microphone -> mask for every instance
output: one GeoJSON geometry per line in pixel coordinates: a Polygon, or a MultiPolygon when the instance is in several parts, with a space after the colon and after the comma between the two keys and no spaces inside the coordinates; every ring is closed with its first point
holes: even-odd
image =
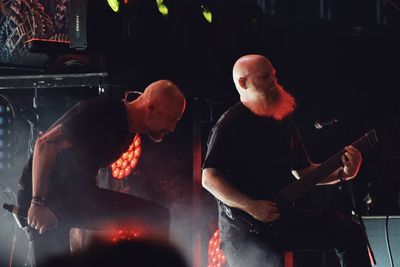
{"type": "Polygon", "coordinates": [[[330,120],[325,122],[320,122],[319,120],[315,121],[314,126],[317,129],[321,129],[327,126],[333,125],[334,124],[338,122],[339,120],[335,118],[334,118],[330,120]]]}
{"type": "Polygon", "coordinates": [[[3,209],[7,210],[8,212],[12,213],[17,223],[20,228],[25,228],[27,225],[28,227],[27,220],[27,212],[22,210],[19,207],[12,204],[3,203],[3,209]]]}

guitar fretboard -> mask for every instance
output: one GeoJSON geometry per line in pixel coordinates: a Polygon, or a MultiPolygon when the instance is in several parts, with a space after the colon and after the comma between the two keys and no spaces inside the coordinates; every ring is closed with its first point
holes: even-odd
{"type": "MultiPolygon", "coordinates": [[[[296,200],[302,196],[306,193],[312,190],[314,186],[339,168],[343,165],[341,158],[346,151],[343,149],[320,165],[320,166],[307,175],[306,175],[297,181],[286,187],[278,193],[278,198],[282,198],[290,203],[296,200]]],[[[351,144],[351,145],[355,147],[362,152],[366,151],[370,147],[374,146],[378,141],[376,133],[374,130],[370,130],[370,131],[360,138],[351,144]]]]}

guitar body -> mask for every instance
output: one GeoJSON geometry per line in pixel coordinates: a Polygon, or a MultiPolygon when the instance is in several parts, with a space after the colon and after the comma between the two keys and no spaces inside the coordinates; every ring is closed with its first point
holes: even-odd
{"type": "Polygon", "coordinates": [[[277,237],[287,222],[295,220],[300,220],[306,217],[306,210],[301,209],[279,197],[277,197],[268,199],[271,201],[278,204],[280,215],[279,219],[273,222],[269,223],[265,223],[257,220],[253,217],[247,213],[239,209],[229,207],[222,203],[219,204],[225,206],[221,209],[225,210],[225,215],[231,219],[231,222],[239,228],[244,230],[252,234],[260,235],[268,237],[277,237]]]}
{"type": "MultiPolygon", "coordinates": [[[[313,189],[316,185],[318,183],[342,166],[341,158],[345,151],[342,150],[323,163],[317,168],[307,175],[284,188],[274,196],[268,199],[269,200],[278,204],[280,214],[280,218],[272,223],[264,223],[257,220],[247,213],[241,210],[230,207],[219,201],[218,200],[220,206],[232,223],[241,229],[246,229],[251,233],[269,236],[277,236],[285,223],[294,220],[298,220],[307,216],[307,212],[301,209],[296,208],[293,203],[298,199],[313,189]]],[[[363,153],[370,147],[374,146],[378,141],[378,140],[375,130],[371,130],[350,145],[354,146],[363,153]]]]}

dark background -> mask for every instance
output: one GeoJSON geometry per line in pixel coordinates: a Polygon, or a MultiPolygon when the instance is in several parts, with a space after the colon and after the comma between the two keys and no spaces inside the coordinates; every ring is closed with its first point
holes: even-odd
{"type": "MultiPolygon", "coordinates": [[[[279,82],[298,99],[296,118],[312,161],[321,162],[371,129],[377,130],[379,143],[364,155],[364,161],[358,177],[353,183],[357,206],[361,215],[400,215],[400,181],[396,169],[400,163],[399,128],[400,105],[397,99],[399,70],[400,20],[399,1],[324,0],[320,1],[258,0],[225,0],[213,1],[179,0],[163,1],[170,11],[166,17],[159,13],[155,1],[130,1],[114,14],[107,5],[107,1],[89,1],[88,22],[88,48],[82,51],[70,49],[62,51],[49,47],[35,53],[29,51],[23,42],[14,42],[13,49],[6,45],[7,36],[16,25],[7,12],[16,1],[3,1],[0,22],[0,75],[11,75],[98,72],[109,72],[109,95],[120,99],[126,89],[143,90],[147,84],[158,79],[172,79],[183,90],[188,99],[188,108],[175,133],[169,135],[162,144],[153,144],[143,137],[143,153],[136,170],[124,183],[129,192],[160,201],[171,208],[173,215],[173,234],[182,247],[191,247],[192,217],[193,186],[192,175],[194,130],[200,127],[203,158],[209,130],[223,112],[238,99],[231,77],[231,69],[238,57],[250,53],[258,53],[267,56],[276,68],[279,82]],[[201,4],[213,13],[213,23],[207,22],[201,14],[201,4]],[[316,121],[326,122],[335,118],[338,122],[318,130],[313,126],[316,121]]],[[[21,91],[11,90],[0,92],[11,100],[17,111],[18,139],[12,146],[17,150],[13,169],[2,173],[0,184],[13,190],[28,148],[26,143],[29,129],[25,117],[32,114],[31,103],[34,89],[21,91]]],[[[88,97],[87,91],[71,89],[41,91],[43,102],[42,116],[36,130],[44,129],[68,107],[80,99],[88,97]]],[[[348,212],[352,205],[347,194],[338,187],[321,187],[303,199],[306,205],[321,210],[348,212]]],[[[203,242],[203,259],[209,237],[216,228],[216,207],[214,199],[202,189],[200,207],[202,220],[198,222],[203,242]]],[[[45,7],[44,11],[53,19],[57,13],[56,4],[39,1],[45,7]]],[[[59,32],[66,34],[67,16],[57,22],[59,32]]],[[[184,251],[190,259],[190,248],[184,251]]],[[[50,33],[57,36],[55,27],[50,33]]],[[[35,10],[24,6],[25,10],[35,10]]]]}

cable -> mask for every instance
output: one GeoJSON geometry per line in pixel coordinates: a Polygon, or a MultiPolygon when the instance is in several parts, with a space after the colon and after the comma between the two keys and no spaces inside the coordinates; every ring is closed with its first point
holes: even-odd
{"type": "Polygon", "coordinates": [[[14,224],[14,231],[12,244],[11,253],[10,251],[9,267],[12,267],[13,258],[15,249],[16,238],[17,228],[17,224],[14,224]]]}
{"type": "Polygon", "coordinates": [[[389,258],[390,264],[391,267],[394,267],[393,260],[392,252],[391,250],[389,236],[388,226],[389,220],[389,215],[386,215],[385,226],[385,237],[387,249],[389,258]]]}
{"type": "MultiPolygon", "coordinates": [[[[16,200],[16,194],[9,188],[8,187],[6,188],[0,184],[0,193],[4,193],[4,194],[10,201],[15,202],[16,200]]],[[[11,250],[9,261],[9,267],[12,267],[13,255],[14,255],[16,239],[17,229],[17,224],[14,224],[14,229],[12,245],[11,250]]]]}
{"type": "Polygon", "coordinates": [[[127,99],[129,94],[136,94],[141,95],[144,93],[137,91],[126,91],[124,95],[124,101],[127,102],[129,101],[127,99]]]}

